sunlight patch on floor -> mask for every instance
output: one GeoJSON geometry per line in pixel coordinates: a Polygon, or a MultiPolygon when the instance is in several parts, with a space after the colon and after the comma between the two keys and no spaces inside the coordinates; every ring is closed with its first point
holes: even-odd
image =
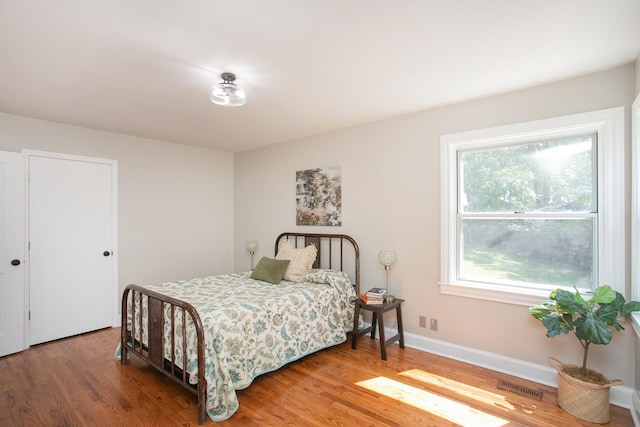
{"type": "Polygon", "coordinates": [[[419,369],[413,369],[399,373],[399,375],[419,381],[423,383],[447,389],[453,391],[458,394],[463,396],[470,397],[480,402],[493,405],[499,403],[501,407],[512,410],[516,408],[506,400],[504,395],[477,388],[454,380],[429,373],[419,369]]]}
{"type": "Polygon", "coordinates": [[[383,377],[377,377],[365,381],[357,382],[356,385],[425,411],[462,426],[500,427],[509,424],[509,421],[478,410],[467,405],[409,385],[383,377]]]}

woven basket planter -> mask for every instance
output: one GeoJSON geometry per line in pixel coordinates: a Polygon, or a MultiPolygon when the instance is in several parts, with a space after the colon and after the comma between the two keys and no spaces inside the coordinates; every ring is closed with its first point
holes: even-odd
{"type": "Polygon", "coordinates": [[[601,385],[583,381],[575,378],[567,374],[562,371],[564,364],[551,356],[548,360],[551,366],[555,368],[558,374],[558,405],[564,410],[570,414],[586,421],[597,423],[605,423],[609,422],[610,416],[610,404],[609,391],[610,387],[624,384],[620,379],[610,380],[608,384],[601,385]]]}

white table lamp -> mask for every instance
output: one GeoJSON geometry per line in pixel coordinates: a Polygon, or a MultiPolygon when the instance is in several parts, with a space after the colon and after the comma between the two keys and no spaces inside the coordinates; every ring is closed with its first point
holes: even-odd
{"type": "Polygon", "coordinates": [[[397,253],[393,250],[380,250],[378,255],[378,259],[381,264],[384,265],[386,277],[386,293],[385,302],[393,302],[396,298],[390,294],[389,289],[389,274],[391,267],[397,260],[397,253]]]}
{"type": "Polygon", "coordinates": [[[250,253],[251,259],[251,270],[253,270],[254,264],[254,255],[257,250],[259,246],[259,245],[258,241],[254,240],[250,240],[246,241],[245,246],[246,250],[250,253]]]}

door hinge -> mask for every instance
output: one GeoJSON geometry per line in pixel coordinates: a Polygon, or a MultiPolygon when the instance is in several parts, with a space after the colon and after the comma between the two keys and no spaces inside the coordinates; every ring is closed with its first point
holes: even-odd
{"type": "Polygon", "coordinates": [[[28,241],[28,251],[32,250],[31,249],[31,243],[32,242],[28,241]]]}
{"type": "Polygon", "coordinates": [[[28,316],[28,320],[31,320],[31,311],[29,311],[28,316]]]}

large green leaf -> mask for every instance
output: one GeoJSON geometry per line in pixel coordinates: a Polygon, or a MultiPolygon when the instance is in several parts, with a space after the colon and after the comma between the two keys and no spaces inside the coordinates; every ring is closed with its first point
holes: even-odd
{"type": "Polygon", "coordinates": [[[621,316],[626,316],[631,314],[631,313],[636,311],[640,311],[640,302],[635,301],[631,301],[625,304],[624,304],[620,311],[621,316]]]}
{"type": "Polygon", "coordinates": [[[588,301],[593,304],[608,304],[613,302],[616,298],[617,292],[612,289],[609,285],[605,285],[595,289],[592,298],[588,301]]]}
{"type": "Polygon", "coordinates": [[[562,289],[558,289],[555,295],[555,299],[558,304],[558,309],[565,312],[572,313],[578,312],[579,313],[584,313],[585,309],[583,304],[576,300],[576,295],[581,299],[578,292],[575,294],[571,292],[562,289]]]}
{"type": "MultiPolygon", "coordinates": [[[[548,305],[541,303],[541,304],[529,307],[529,313],[537,319],[539,320],[541,319],[548,314],[549,314],[555,311],[550,309],[548,305]]],[[[551,301],[547,301],[547,303],[549,302],[554,303],[551,301]]]]}
{"type": "Polygon", "coordinates": [[[571,331],[569,328],[561,322],[561,316],[556,313],[549,313],[541,319],[543,325],[547,328],[547,332],[546,336],[550,338],[554,337],[561,334],[565,334],[571,331]]]}
{"type": "Polygon", "coordinates": [[[613,305],[620,311],[625,304],[625,299],[623,295],[618,292],[616,292],[616,297],[615,301],[611,303],[613,305]]]}
{"type": "Polygon", "coordinates": [[[598,318],[605,322],[609,325],[614,326],[618,331],[624,329],[618,322],[618,308],[613,304],[604,304],[606,305],[601,305],[595,313],[598,318]]]}
{"type": "Polygon", "coordinates": [[[606,322],[599,318],[594,313],[590,312],[585,315],[586,316],[580,318],[575,321],[575,332],[578,338],[582,340],[591,342],[595,344],[609,344],[613,334],[606,322]]]}

